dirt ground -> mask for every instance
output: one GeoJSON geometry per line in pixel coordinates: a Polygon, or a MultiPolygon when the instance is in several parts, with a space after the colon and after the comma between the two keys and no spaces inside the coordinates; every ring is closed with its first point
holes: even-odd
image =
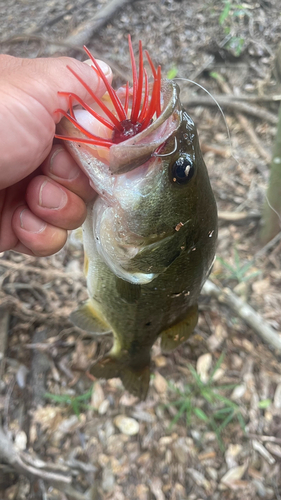
{"type": "MultiPolygon", "coordinates": [[[[0,500],[46,499],[125,500],[224,500],[281,499],[281,377],[280,353],[266,343],[226,306],[203,294],[200,300],[200,319],[193,338],[169,356],[163,355],[158,344],[153,347],[153,375],[147,400],[141,403],[125,391],[119,379],[91,382],[83,373],[93,357],[107,350],[111,342],[93,339],[72,325],[68,318],[71,311],[86,298],[82,250],[71,241],[55,256],[39,259],[8,252],[0,254],[0,424],[0,458],[5,451],[7,459],[0,463],[0,500]]],[[[202,148],[220,213],[217,259],[210,279],[219,286],[227,287],[259,313],[276,332],[281,332],[281,242],[263,249],[259,239],[261,214],[269,175],[270,153],[275,134],[279,101],[272,97],[280,94],[274,71],[274,55],[281,40],[280,0],[243,1],[201,0],[139,0],[129,2],[86,42],[93,54],[113,65],[117,85],[123,82],[121,76],[131,79],[127,35],[131,33],[136,51],[139,38],[165,75],[194,80],[216,96],[229,95],[229,107],[223,107],[231,138],[230,142],[224,121],[217,107],[203,104],[204,92],[194,85],[181,81],[182,100],[198,127],[202,148]],[[241,108],[238,96],[252,109],[241,108]]],[[[23,57],[44,57],[52,52],[84,57],[79,47],[67,46],[70,36],[105,7],[107,1],[73,1],[0,0],[1,52],[23,57]]]]}

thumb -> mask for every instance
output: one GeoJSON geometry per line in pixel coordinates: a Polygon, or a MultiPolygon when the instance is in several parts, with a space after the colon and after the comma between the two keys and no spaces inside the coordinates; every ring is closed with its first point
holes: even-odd
{"type": "MultiPolygon", "coordinates": [[[[55,109],[60,108],[67,112],[69,106],[69,102],[68,98],[60,95],[59,92],[71,93],[75,94],[85,102],[92,103],[93,101],[87,90],[81,82],[81,80],[86,84],[97,97],[101,97],[105,93],[106,89],[104,83],[98,74],[89,63],[89,61],[81,62],[71,58],[58,58],[55,65],[54,63],[50,68],[49,77],[49,88],[52,89],[50,96],[50,106],[52,106],[52,111],[50,108],[50,112],[54,113],[55,109]],[[73,72],[77,74],[77,78],[73,73],[73,72]],[[56,65],[58,65],[58,72],[56,66],[56,65]]],[[[112,72],[110,67],[102,61],[97,61],[110,84],[112,80],[112,72]]],[[[56,123],[61,119],[56,112],[54,118],[56,123]]]]}
{"type": "MultiPolygon", "coordinates": [[[[74,59],[66,57],[52,58],[22,59],[0,54],[0,148],[1,152],[0,167],[0,188],[5,187],[27,176],[40,165],[50,151],[55,131],[56,124],[60,119],[60,114],[55,112],[58,108],[68,111],[68,99],[57,92],[67,92],[76,94],[84,101],[89,101],[89,94],[80,82],[69,70],[68,66],[87,84],[98,97],[102,96],[105,91],[105,85],[94,69],[88,65],[74,59]]],[[[103,70],[110,83],[112,79],[112,71],[105,63],[101,63],[103,70]]]]}
{"type": "MultiPolygon", "coordinates": [[[[85,88],[70,70],[71,68],[99,98],[105,93],[105,86],[98,74],[90,65],[68,57],[48,58],[26,59],[21,59],[8,56],[0,56],[0,63],[2,57],[1,72],[2,85],[0,87],[4,87],[6,82],[15,89],[20,87],[20,90],[32,96],[33,100],[41,104],[50,114],[56,123],[59,119],[58,114],[53,113],[58,107],[68,111],[68,99],[58,94],[58,92],[67,92],[77,94],[83,101],[89,101],[89,94],[85,88]]],[[[112,80],[112,72],[109,66],[102,61],[98,62],[110,84],[112,80]]]]}

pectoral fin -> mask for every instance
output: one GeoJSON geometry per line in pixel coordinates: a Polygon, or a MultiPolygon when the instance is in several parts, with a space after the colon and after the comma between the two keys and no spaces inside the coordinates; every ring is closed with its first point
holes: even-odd
{"type": "Polygon", "coordinates": [[[148,365],[139,370],[135,370],[118,359],[114,359],[110,356],[106,356],[100,361],[91,367],[90,372],[94,377],[108,379],[117,377],[121,378],[124,387],[132,394],[142,400],[146,398],[149,386],[150,376],[150,368],[148,365]]]}
{"type": "Polygon", "coordinates": [[[109,325],[104,321],[96,311],[92,305],[90,300],[89,300],[80,306],[73,312],[72,312],[70,316],[70,320],[77,326],[83,330],[97,334],[103,334],[110,333],[111,329],[109,325]]]}
{"type": "Polygon", "coordinates": [[[136,270],[140,272],[147,272],[148,268],[150,273],[154,273],[159,274],[169,267],[182,252],[185,247],[185,239],[183,234],[182,236],[175,232],[173,235],[168,236],[165,238],[145,246],[140,250],[134,258],[130,259],[128,266],[128,270],[136,270]],[[153,260],[150,258],[153,254],[153,260]]]}
{"type": "Polygon", "coordinates": [[[128,303],[135,303],[140,298],[141,292],[141,286],[137,284],[133,284],[120,278],[116,276],[115,281],[117,290],[119,295],[122,300],[128,303]]]}
{"type": "Polygon", "coordinates": [[[174,325],[161,333],[161,347],[163,351],[167,352],[172,350],[178,347],[182,343],[188,339],[192,333],[197,323],[198,319],[198,306],[194,305],[189,308],[186,317],[180,322],[174,325]]]}

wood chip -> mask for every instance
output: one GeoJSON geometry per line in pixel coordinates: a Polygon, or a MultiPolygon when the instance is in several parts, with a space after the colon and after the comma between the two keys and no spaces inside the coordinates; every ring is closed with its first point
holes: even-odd
{"type": "Polygon", "coordinates": [[[281,446],[278,445],[273,443],[266,443],[266,449],[272,454],[278,457],[279,458],[281,458],[281,446]]]}
{"type": "Polygon", "coordinates": [[[215,458],[216,457],[216,453],[215,451],[212,451],[208,452],[201,453],[198,455],[198,459],[201,461],[203,461],[215,458]]]}
{"type": "Polygon", "coordinates": [[[163,486],[161,481],[160,478],[152,478],[150,486],[152,492],[156,499],[157,500],[165,500],[165,498],[164,494],[162,490],[162,486],[163,486]]]}
{"type": "Polygon", "coordinates": [[[228,468],[230,469],[237,466],[238,465],[237,460],[237,459],[243,448],[242,447],[240,444],[230,444],[225,453],[225,458],[228,468]]]}
{"type": "Polygon", "coordinates": [[[275,389],[274,400],[274,404],[275,408],[281,409],[281,382],[279,385],[278,383],[276,390],[275,389]]]}
{"type": "Polygon", "coordinates": [[[139,424],[135,419],[122,415],[118,415],[114,420],[114,422],[116,426],[120,431],[122,433],[126,435],[131,436],[136,435],[139,431],[139,424]]]}
{"type": "Polygon", "coordinates": [[[244,465],[231,468],[221,479],[221,484],[222,484],[232,489],[237,489],[239,486],[239,482],[242,478],[247,468],[247,464],[244,464],[244,465]]]}
{"type": "Polygon", "coordinates": [[[102,404],[105,398],[104,393],[104,392],[100,383],[96,381],[93,387],[91,399],[91,408],[92,406],[95,410],[99,410],[100,405],[102,404]]]}
{"type": "Polygon", "coordinates": [[[18,431],[16,434],[15,439],[15,443],[14,441],[15,447],[18,451],[22,451],[26,449],[27,441],[27,436],[25,432],[23,431],[18,431]]]}
{"type": "Polygon", "coordinates": [[[158,372],[155,372],[155,377],[153,382],[154,384],[154,386],[158,393],[162,394],[167,392],[167,382],[165,378],[158,372]]]}
{"type": "Polygon", "coordinates": [[[196,368],[197,372],[201,379],[203,383],[207,383],[207,382],[209,378],[209,372],[211,368],[212,364],[212,355],[209,353],[205,353],[199,357],[197,361],[196,368]]]}
{"type": "Polygon", "coordinates": [[[207,480],[203,474],[197,470],[192,468],[188,468],[187,471],[187,472],[191,477],[195,483],[199,486],[203,487],[207,493],[211,491],[212,487],[211,488],[211,483],[207,480]]]}
{"type": "Polygon", "coordinates": [[[276,461],[268,451],[259,441],[255,440],[253,440],[252,443],[254,449],[264,458],[265,458],[270,465],[273,465],[276,461]]]}

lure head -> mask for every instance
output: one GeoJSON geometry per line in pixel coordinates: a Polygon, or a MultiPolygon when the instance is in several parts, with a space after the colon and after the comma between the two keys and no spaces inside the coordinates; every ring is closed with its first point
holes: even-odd
{"type": "Polygon", "coordinates": [[[148,53],[146,52],[153,76],[153,83],[149,84],[147,73],[143,66],[142,45],[139,41],[139,72],[138,77],[130,36],[129,43],[133,73],[133,87],[129,89],[129,84],[115,91],[110,85],[95,59],[85,46],[85,49],[93,64],[93,68],[103,80],[108,91],[102,99],[97,98],[91,90],[70,67],[69,69],[89,92],[95,104],[90,107],[75,94],[60,92],[69,99],[69,113],[59,110],[66,118],[61,121],[59,128],[63,135],[57,137],[67,141],[83,144],[84,150],[88,150],[90,155],[108,165],[112,173],[117,174],[124,173],[141,165],[150,158],[153,154],[179,126],[181,118],[180,114],[179,89],[175,83],[161,80],[161,67],[155,68],[148,53]],[[73,109],[72,103],[75,98],[83,109],[73,109]]]}

